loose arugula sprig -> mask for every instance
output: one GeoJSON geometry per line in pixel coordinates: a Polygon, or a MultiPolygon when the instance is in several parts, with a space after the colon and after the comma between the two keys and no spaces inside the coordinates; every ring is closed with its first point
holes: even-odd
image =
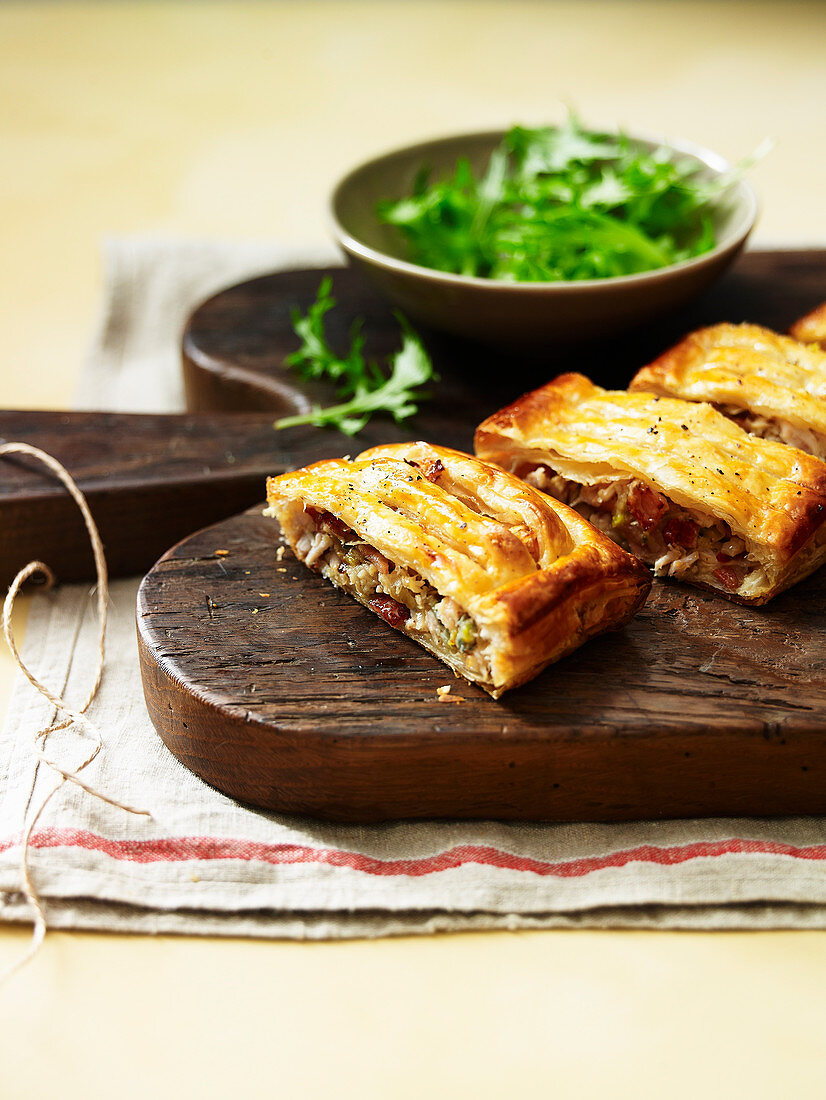
{"type": "Polygon", "coordinates": [[[513,127],[492,155],[485,175],[476,179],[467,160],[459,160],[451,177],[430,182],[426,169],[418,174],[411,197],[377,204],[379,219],[398,228],[408,242],[410,259],[421,265],[458,274],[513,281],[558,281],[613,277],[654,269],[704,253],[716,245],[712,207],[762,153],[763,149],[713,184],[699,178],[696,163],[661,149],[650,153],[634,146],[627,136],[588,131],[572,113],[561,127],[534,129],[513,127]]]}
{"type": "Polygon", "coordinates": [[[361,431],[375,411],[388,413],[399,423],[418,412],[418,401],[428,396],[418,388],[435,377],[431,361],[419,338],[401,315],[397,314],[403,333],[401,348],[389,358],[390,374],[386,375],[377,364],[365,359],[363,352],[365,338],[359,321],[354,322],[348,354],[341,359],[329,346],[325,332],[325,316],[336,304],[332,294],[332,281],[328,277],[322,281],[315,301],[304,316],[296,310],[292,318],[293,327],[301,342],[299,349],[286,358],[286,364],[294,368],[306,379],[328,378],[340,382],[339,395],[348,399],[339,404],[324,408],[315,404],[309,413],[282,418],[275,422],[276,429],[308,424],[321,427],[333,427],[351,437],[361,431]]]}

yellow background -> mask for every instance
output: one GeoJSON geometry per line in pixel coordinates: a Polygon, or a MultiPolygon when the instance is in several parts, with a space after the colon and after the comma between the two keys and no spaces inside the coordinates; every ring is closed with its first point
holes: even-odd
{"type": "MultiPolygon", "coordinates": [[[[334,178],[365,155],[435,133],[557,118],[568,101],[593,125],[619,123],[691,139],[736,160],[771,135],[777,147],[752,175],[765,205],[754,243],[826,244],[824,137],[826,6],[794,3],[548,2],[381,0],[305,3],[12,3],[0,9],[0,403],[8,407],[69,406],[100,295],[99,241],[108,234],[274,237],[297,243],[323,240],[322,204],[334,178]]],[[[826,1092],[826,933],[717,934],[549,932],[312,945],[54,933],[35,962],[0,992],[0,1098],[181,1096],[374,1097],[822,1097],[826,1092]]],[[[0,966],[11,962],[28,942],[25,930],[1,928],[0,966]]],[[[12,665],[4,652],[0,664],[0,701],[7,698],[12,665]]]]}

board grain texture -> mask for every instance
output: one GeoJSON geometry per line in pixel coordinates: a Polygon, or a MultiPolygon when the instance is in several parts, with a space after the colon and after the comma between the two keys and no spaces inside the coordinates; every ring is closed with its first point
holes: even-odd
{"type": "Polygon", "coordinates": [[[460,679],[418,646],[288,555],[276,561],[278,526],[257,509],[194,534],[163,557],[144,580],[138,598],[139,649],[146,701],[153,723],[172,753],[207,782],[242,801],[284,812],[351,821],[438,817],[540,820],[610,820],[666,817],[826,813],[826,571],[781,596],[766,609],[750,610],[678,584],[657,582],[645,608],[624,630],[598,638],[497,702],[460,679]],[[436,690],[447,683],[454,701],[440,702],[436,690]]]}
{"type": "MultiPolygon", "coordinates": [[[[52,455],[67,468],[83,491],[102,537],[110,577],[143,573],[171,545],[199,527],[231,515],[260,499],[267,474],[286,469],[274,452],[272,416],[263,413],[181,415],[11,410],[0,411],[0,438],[26,442],[52,455]]],[[[0,461],[0,585],[6,587],[25,564],[37,558],[48,563],[61,583],[95,578],[95,568],[89,537],[79,510],[60,482],[32,456],[10,455],[0,461]]]]}
{"type": "MultiPolygon", "coordinates": [[[[209,783],[245,802],[283,812],[356,822],[439,817],[585,821],[694,816],[826,813],[826,570],[761,609],[744,608],[677,583],[657,582],[643,612],[624,630],[597,639],[498,702],[453,676],[445,666],[288,555],[277,562],[278,528],[258,508],[196,533],[165,555],[143,581],[138,600],[139,651],[147,705],[155,727],[173,754],[209,783]],[[436,689],[450,682],[452,702],[439,701],[436,689]]],[[[355,442],[330,432],[295,428],[278,436],[278,456],[293,464],[359,450],[378,441],[421,438],[469,449],[477,421],[521,392],[566,369],[580,369],[604,385],[624,386],[634,371],[694,327],[712,322],[749,320],[782,330],[826,297],[826,252],[748,253],[704,299],[653,328],[611,343],[550,350],[544,361],[510,358],[426,334],[441,376],[432,401],[410,425],[398,426],[376,418],[355,442]]],[[[200,413],[229,408],[292,412],[334,396],[321,386],[299,395],[282,359],[296,346],[289,324],[290,309],[309,305],[324,271],[266,276],[220,293],[195,312],[184,335],[183,359],[189,406],[200,413]]],[[[397,328],[388,310],[347,270],[333,276],[341,308],[331,315],[331,338],[343,342],[354,314],[364,315],[373,352],[383,354],[395,344],[397,328]]]]}
{"type": "MultiPolygon", "coordinates": [[[[713,323],[750,321],[784,332],[793,322],[826,299],[826,250],[748,252],[740,257],[725,276],[695,302],[650,326],[603,341],[597,328],[587,344],[549,346],[544,354],[508,354],[425,330],[421,332],[441,379],[432,388],[433,398],[406,427],[376,416],[357,440],[361,450],[376,442],[403,440],[417,434],[443,444],[470,448],[473,428],[485,417],[523,392],[566,370],[579,370],[602,386],[624,388],[633,374],[694,328],[713,323]]],[[[182,342],[182,359],[188,409],[192,412],[265,410],[284,415],[307,410],[312,402],[331,403],[337,398],[332,384],[303,384],[283,362],[298,345],[291,323],[292,310],[307,311],[324,276],[331,276],[338,307],[327,315],[328,334],[333,345],[344,351],[354,317],[363,317],[368,353],[379,357],[399,347],[399,326],[391,311],[361,277],[347,268],[279,272],[254,279],[219,292],[195,310],[186,325],[182,342]]],[[[278,433],[275,447],[303,460],[348,448],[347,438],[331,433],[297,428],[278,433]]]]}

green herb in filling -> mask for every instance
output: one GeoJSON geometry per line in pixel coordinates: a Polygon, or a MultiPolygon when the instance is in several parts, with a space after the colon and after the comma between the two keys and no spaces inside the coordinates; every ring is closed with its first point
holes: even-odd
{"type": "Polygon", "coordinates": [[[629,518],[628,512],[623,508],[618,508],[614,513],[612,517],[611,524],[614,529],[624,525],[629,518]]]}
{"type": "Polygon", "coordinates": [[[475,646],[477,640],[475,623],[469,616],[465,615],[459,622],[455,632],[455,638],[452,643],[462,652],[467,652],[475,646]]]}

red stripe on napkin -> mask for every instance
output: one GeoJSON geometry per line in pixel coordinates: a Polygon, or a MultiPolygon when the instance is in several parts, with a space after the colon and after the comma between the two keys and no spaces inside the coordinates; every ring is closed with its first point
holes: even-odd
{"type": "MultiPolygon", "coordinates": [[[[811,861],[826,861],[826,845],[800,847],[773,841],[737,838],[664,847],[644,845],[603,855],[553,862],[518,855],[490,846],[461,845],[433,855],[410,859],[385,860],[346,850],[287,844],[269,844],[240,839],[200,837],[188,837],[142,840],[115,840],[80,829],[44,829],[32,835],[28,845],[34,849],[70,847],[99,852],[117,860],[140,863],[223,860],[241,860],[275,865],[312,864],[346,868],[377,876],[423,876],[471,864],[563,878],[584,876],[599,870],[624,867],[632,861],[670,867],[700,858],[715,858],[728,855],[776,855],[811,861]]],[[[0,853],[20,842],[16,839],[0,841],[0,853]]]]}

